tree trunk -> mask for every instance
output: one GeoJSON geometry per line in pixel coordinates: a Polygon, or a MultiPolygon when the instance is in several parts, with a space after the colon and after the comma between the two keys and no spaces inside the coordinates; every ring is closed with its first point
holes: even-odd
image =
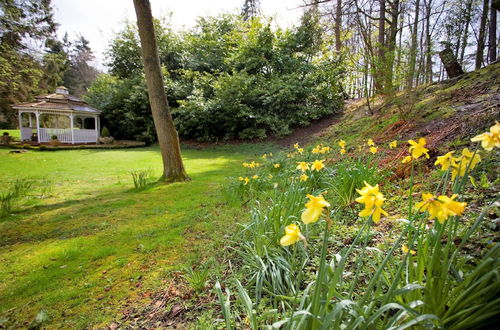
{"type": "Polygon", "coordinates": [[[439,53],[439,56],[446,70],[447,74],[449,78],[453,78],[462,75],[464,72],[453,53],[453,51],[448,47],[447,47],[439,53]]]}
{"type": "Polygon", "coordinates": [[[161,71],[152,16],[151,7],[149,0],[134,0],[134,5],[136,13],[146,80],[148,91],[150,105],[157,134],[163,162],[163,180],[168,182],[183,181],[188,178],[183,165],[181,155],[178,135],[173,122],[169,108],[166,94],[164,90],[164,83],[161,71]]]}
{"type": "Polygon", "coordinates": [[[472,7],[473,1],[469,0],[466,5],[464,15],[465,22],[464,31],[463,37],[461,45],[461,49],[459,62],[462,66],[464,62],[465,50],[467,48],[467,44],[469,33],[469,27],[471,19],[472,13],[472,7]]]}
{"type": "Polygon", "coordinates": [[[418,28],[420,5],[420,0],[416,0],[415,11],[415,18],[413,24],[413,28],[411,36],[411,44],[410,53],[409,66],[407,78],[407,88],[412,90],[414,80],[416,64],[417,52],[417,46],[418,28]]]}
{"type": "Polygon", "coordinates": [[[336,51],[340,53],[342,46],[341,37],[342,17],[342,0],[337,0],[336,8],[335,21],[335,43],[336,51]]]}
{"type": "Polygon", "coordinates": [[[425,27],[425,33],[426,39],[425,44],[426,48],[425,55],[426,60],[425,61],[425,82],[427,83],[432,82],[433,78],[432,59],[432,47],[431,40],[430,19],[432,11],[432,0],[425,1],[426,8],[425,27]]]}
{"type": "Polygon", "coordinates": [[[400,0],[393,0],[390,11],[391,19],[389,30],[388,40],[386,40],[387,47],[387,51],[385,55],[385,59],[386,69],[385,68],[386,78],[384,84],[385,88],[385,92],[391,94],[394,90],[393,82],[395,53],[397,36],[398,28],[398,22],[400,11],[400,0]]]}
{"type": "Polygon", "coordinates": [[[480,69],[483,63],[485,40],[486,25],[487,19],[488,14],[489,0],[483,0],[482,14],[481,15],[479,33],[477,47],[475,63],[475,68],[476,70],[480,69]]]}
{"type": "Polygon", "coordinates": [[[497,11],[494,6],[494,4],[492,1],[492,6],[490,6],[490,13],[489,34],[489,38],[488,53],[489,63],[496,61],[497,44],[496,40],[497,36],[497,11]]]}
{"type": "Polygon", "coordinates": [[[377,73],[377,77],[375,77],[375,86],[376,92],[380,93],[383,92],[386,72],[385,71],[386,67],[385,66],[385,17],[386,9],[385,4],[386,6],[385,0],[379,0],[379,5],[380,9],[379,14],[378,39],[378,58],[376,61],[377,73]]]}

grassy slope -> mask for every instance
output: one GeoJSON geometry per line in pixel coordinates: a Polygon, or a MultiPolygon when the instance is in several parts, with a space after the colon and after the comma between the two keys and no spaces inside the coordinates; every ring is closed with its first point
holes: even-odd
{"type": "Polygon", "coordinates": [[[369,138],[373,138],[377,144],[381,145],[392,140],[405,140],[422,136],[426,136],[430,147],[434,148],[446,143],[459,143],[462,138],[467,137],[492,125],[500,116],[500,62],[477,71],[465,74],[459,80],[450,80],[428,85],[421,86],[410,92],[399,93],[394,99],[377,97],[371,100],[371,106],[375,115],[369,115],[369,110],[366,104],[366,99],[362,99],[349,103],[342,119],[336,124],[331,126],[322,133],[322,140],[333,140],[344,139],[350,146],[362,143],[369,138]]]}
{"type": "Polygon", "coordinates": [[[18,327],[32,320],[39,310],[46,309],[51,319],[50,325],[61,327],[86,327],[94,325],[107,326],[112,319],[118,317],[123,305],[132,301],[137,302],[162,286],[162,279],[168,279],[168,271],[197,260],[202,249],[205,255],[218,246],[215,238],[232,227],[238,217],[242,217],[242,210],[224,205],[221,197],[220,184],[227,176],[236,174],[247,154],[239,152],[186,150],[183,154],[192,182],[152,186],[142,191],[134,191],[129,173],[131,169],[151,169],[157,178],[161,169],[161,159],[156,147],[130,150],[100,151],[83,150],[75,151],[41,152],[32,151],[21,154],[8,154],[8,150],[0,148],[0,182],[6,182],[23,177],[45,180],[52,189],[48,197],[28,202],[13,215],[0,221],[0,319],[7,319],[7,325],[18,327]]]}

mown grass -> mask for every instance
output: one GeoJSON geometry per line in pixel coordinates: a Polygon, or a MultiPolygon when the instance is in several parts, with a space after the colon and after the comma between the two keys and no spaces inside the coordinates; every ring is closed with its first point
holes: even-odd
{"type": "Polygon", "coordinates": [[[163,280],[169,280],[168,272],[185,267],[216,247],[221,233],[230,231],[236,220],[246,217],[241,209],[226,205],[222,199],[220,185],[227,176],[236,175],[251,148],[237,147],[208,150],[183,150],[186,168],[193,181],[168,185],[152,184],[141,190],[134,189],[130,170],[149,169],[154,177],[160,177],[161,159],[157,147],[129,150],[82,150],[51,152],[30,151],[22,154],[9,154],[7,149],[0,149],[0,179],[3,188],[16,179],[27,178],[37,180],[36,184],[51,187],[15,205],[12,214],[0,220],[0,319],[3,325],[16,328],[26,326],[42,309],[48,312],[51,327],[76,328],[107,326],[113,320],[120,317],[124,305],[139,304],[153,292],[161,289],[163,280]]]}

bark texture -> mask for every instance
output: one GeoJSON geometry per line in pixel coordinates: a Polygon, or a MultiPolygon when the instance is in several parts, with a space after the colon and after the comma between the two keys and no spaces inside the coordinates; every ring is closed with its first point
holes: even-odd
{"type": "Polygon", "coordinates": [[[163,161],[163,179],[168,182],[183,181],[188,178],[183,165],[181,155],[178,135],[173,122],[169,108],[166,94],[164,90],[164,83],[161,71],[152,16],[151,7],[149,0],[134,0],[134,2],[141,45],[141,49],[150,104],[163,161]]]}
{"type": "Polygon", "coordinates": [[[477,47],[475,64],[475,68],[476,70],[480,69],[483,64],[484,51],[485,43],[485,39],[486,25],[488,14],[489,0],[483,0],[482,12],[481,15],[479,33],[477,47]]]}
{"type": "Polygon", "coordinates": [[[453,51],[448,47],[447,47],[439,53],[439,56],[445,68],[449,78],[454,78],[459,76],[463,74],[464,72],[462,68],[458,62],[457,59],[453,53],[453,51]]]}

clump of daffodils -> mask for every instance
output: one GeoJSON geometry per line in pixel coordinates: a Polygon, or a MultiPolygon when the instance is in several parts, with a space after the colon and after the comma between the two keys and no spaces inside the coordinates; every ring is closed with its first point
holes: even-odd
{"type": "Polygon", "coordinates": [[[500,124],[497,120],[496,124],[491,127],[489,132],[486,132],[478,135],[471,139],[472,142],[481,142],[482,147],[486,150],[489,151],[493,150],[493,148],[500,148],[500,124]]]}
{"type": "MultiPolygon", "coordinates": [[[[309,201],[305,205],[306,208],[301,215],[301,219],[304,224],[308,224],[312,223],[317,222],[319,218],[322,214],[324,208],[330,207],[330,205],[324,198],[321,194],[317,196],[310,195],[308,194],[309,201]]],[[[295,224],[290,224],[285,229],[285,234],[280,240],[280,244],[283,246],[288,246],[297,243],[300,239],[305,241],[305,237],[301,235],[300,228],[295,224]]]]}
{"type": "Polygon", "coordinates": [[[382,208],[383,203],[385,199],[383,195],[379,190],[379,185],[372,186],[365,181],[365,186],[360,190],[356,189],[361,196],[356,199],[356,202],[363,204],[365,208],[358,215],[362,217],[367,217],[372,216],[372,220],[376,223],[380,222],[381,215],[387,216],[388,214],[382,208]]]}
{"type": "Polygon", "coordinates": [[[459,196],[455,194],[450,197],[443,195],[437,197],[431,193],[422,193],[422,202],[417,203],[415,206],[416,209],[421,212],[429,212],[429,219],[436,219],[442,224],[451,216],[458,216],[462,215],[466,207],[467,203],[463,202],[458,202],[454,200],[459,196]]]}
{"type": "Polygon", "coordinates": [[[257,162],[253,161],[249,163],[245,162],[241,165],[243,165],[243,167],[248,168],[256,168],[260,166],[261,166],[261,164],[257,162]]]}
{"type": "Polygon", "coordinates": [[[442,170],[447,170],[452,167],[452,181],[458,176],[463,177],[467,170],[472,170],[481,160],[481,156],[477,153],[472,153],[468,148],[464,148],[460,157],[453,157],[454,151],[449,152],[442,156],[438,156],[435,165],[440,165],[442,170]]]}

